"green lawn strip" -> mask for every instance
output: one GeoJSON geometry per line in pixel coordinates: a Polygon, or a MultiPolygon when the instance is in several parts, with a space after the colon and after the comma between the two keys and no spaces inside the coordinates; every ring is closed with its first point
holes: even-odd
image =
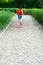
{"type": "Polygon", "coordinates": [[[11,19],[14,15],[14,13],[7,11],[0,11],[0,32],[2,30],[10,23],[11,19]]]}

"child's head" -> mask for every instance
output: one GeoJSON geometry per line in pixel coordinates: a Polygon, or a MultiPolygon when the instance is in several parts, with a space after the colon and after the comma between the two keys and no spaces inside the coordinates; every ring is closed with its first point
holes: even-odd
{"type": "Polygon", "coordinates": [[[20,6],[19,9],[22,9],[22,6],[20,6]]]}

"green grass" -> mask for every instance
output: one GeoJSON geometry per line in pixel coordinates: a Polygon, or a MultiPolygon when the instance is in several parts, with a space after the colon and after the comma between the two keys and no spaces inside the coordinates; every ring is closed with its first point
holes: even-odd
{"type": "Polygon", "coordinates": [[[14,13],[7,11],[0,11],[0,31],[4,29],[9,23],[11,20],[12,16],[14,16],[14,13]]]}

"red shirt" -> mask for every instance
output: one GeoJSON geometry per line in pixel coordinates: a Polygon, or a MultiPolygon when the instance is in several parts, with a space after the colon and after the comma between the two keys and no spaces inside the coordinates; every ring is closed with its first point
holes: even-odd
{"type": "Polygon", "coordinates": [[[22,15],[22,10],[20,8],[17,12],[18,15],[22,15]]]}

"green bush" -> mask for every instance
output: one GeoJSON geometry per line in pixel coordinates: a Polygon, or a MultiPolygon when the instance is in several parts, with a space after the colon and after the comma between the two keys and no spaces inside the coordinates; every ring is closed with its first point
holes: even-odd
{"type": "Polygon", "coordinates": [[[32,14],[42,25],[43,23],[43,9],[38,9],[40,10],[33,11],[32,14]]]}
{"type": "Polygon", "coordinates": [[[36,13],[38,14],[38,19],[36,15],[36,19],[37,18],[39,22],[43,24],[43,10],[42,9],[38,11],[40,12],[36,13]]]}
{"type": "Polygon", "coordinates": [[[23,13],[26,15],[29,15],[27,14],[31,15],[31,9],[23,9],[23,13]]]}
{"type": "Polygon", "coordinates": [[[0,11],[5,10],[3,11],[8,11],[16,13],[17,9],[18,8],[0,8],[0,11]]]}
{"type": "Polygon", "coordinates": [[[0,30],[2,30],[7,26],[11,19],[11,17],[15,14],[8,11],[0,11],[0,30]]]}

